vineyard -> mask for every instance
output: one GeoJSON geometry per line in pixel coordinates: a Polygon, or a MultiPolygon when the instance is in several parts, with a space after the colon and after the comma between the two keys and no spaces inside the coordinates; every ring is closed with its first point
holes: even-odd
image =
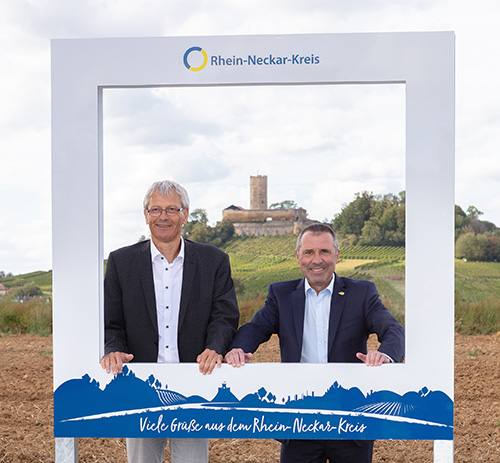
{"type": "MultiPolygon", "coordinates": [[[[240,300],[246,300],[267,294],[267,286],[273,282],[294,279],[302,277],[295,255],[296,236],[285,236],[249,237],[238,237],[229,242],[224,249],[230,256],[233,277],[237,280],[238,296],[240,300]]],[[[341,248],[340,259],[337,268],[337,273],[345,277],[370,280],[375,282],[382,299],[400,321],[404,321],[405,298],[404,293],[404,278],[405,272],[404,265],[405,251],[404,247],[346,246],[341,248]]],[[[259,309],[258,305],[252,309],[259,309]]]]}
{"type": "MultiPolygon", "coordinates": [[[[265,300],[268,285],[273,282],[301,278],[302,276],[295,257],[296,236],[235,237],[224,245],[223,250],[229,254],[241,313],[241,322],[248,321],[265,300]]],[[[463,334],[486,334],[500,332],[500,262],[470,262],[455,260],[455,323],[456,331],[463,334]]],[[[340,276],[374,281],[383,301],[400,322],[404,322],[405,300],[405,247],[342,246],[336,271],[340,276]]],[[[46,303],[42,308],[32,305],[16,303],[8,297],[0,299],[0,332],[30,332],[51,333],[50,312],[51,305],[46,303]]],[[[26,284],[33,284],[41,288],[49,301],[52,293],[52,272],[37,271],[0,279],[0,283],[13,290],[26,284]]]]}
{"type": "Polygon", "coordinates": [[[405,260],[405,247],[389,246],[342,246],[340,253],[341,258],[346,259],[367,259],[391,261],[405,260]]]}
{"type": "MultiPolygon", "coordinates": [[[[298,278],[302,276],[295,258],[295,248],[296,238],[292,236],[277,236],[275,237],[238,237],[229,242],[224,250],[229,253],[234,277],[237,284],[237,293],[243,321],[249,320],[254,312],[261,307],[267,293],[267,286],[272,282],[298,278]]],[[[455,316],[457,332],[465,334],[486,334],[500,332],[500,262],[469,262],[455,260],[455,316]]],[[[404,324],[405,304],[405,247],[345,246],[340,249],[340,258],[336,268],[336,273],[344,277],[369,280],[374,282],[384,303],[400,322],[404,324]]]]}
{"type": "MultiPolygon", "coordinates": [[[[235,237],[222,248],[228,253],[247,254],[247,253],[264,255],[288,257],[294,257],[297,237],[293,235],[284,235],[280,236],[240,237],[235,237]]],[[[341,258],[345,259],[386,260],[405,260],[405,248],[394,246],[342,246],[340,254],[341,258]]]]}
{"type": "Polygon", "coordinates": [[[495,295],[500,294],[500,263],[494,262],[465,262],[461,260],[457,260],[455,264],[455,283],[457,298],[464,301],[482,301],[495,295]]]}

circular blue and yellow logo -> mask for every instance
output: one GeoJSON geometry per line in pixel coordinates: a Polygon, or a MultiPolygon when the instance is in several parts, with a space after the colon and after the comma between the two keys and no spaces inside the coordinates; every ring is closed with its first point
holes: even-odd
{"type": "Polygon", "coordinates": [[[208,61],[208,57],[206,52],[205,51],[205,50],[200,47],[195,46],[190,48],[185,52],[183,60],[184,62],[185,67],[189,70],[195,72],[201,71],[206,65],[208,61]],[[196,53],[196,54],[200,53],[203,57],[203,61],[201,65],[197,67],[194,67],[189,64],[189,58],[192,53],[196,53]]]}

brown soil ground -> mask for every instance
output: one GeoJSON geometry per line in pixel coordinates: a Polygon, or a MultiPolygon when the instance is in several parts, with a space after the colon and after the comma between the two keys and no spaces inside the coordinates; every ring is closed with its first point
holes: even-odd
{"type": "MultiPolygon", "coordinates": [[[[54,462],[54,440],[52,433],[52,338],[17,335],[0,337],[0,463],[23,462],[54,462]]],[[[455,462],[500,462],[500,334],[490,336],[456,337],[455,355],[455,439],[454,448],[455,462]]],[[[249,440],[213,439],[210,444],[210,463],[261,462],[279,462],[279,444],[271,440],[249,440]]],[[[373,462],[433,462],[433,443],[429,441],[376,441],[373,462]]],[[[79,439],[79,462],[126,462],[126,452],[124,439],[79,439]]],[[[258,361],[275,361],[279,352],[275,338],[260,349],[258,361]]]]}

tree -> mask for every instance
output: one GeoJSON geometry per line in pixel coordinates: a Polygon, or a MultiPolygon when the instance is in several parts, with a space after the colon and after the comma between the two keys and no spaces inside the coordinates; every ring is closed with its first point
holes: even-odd
{"type": "Polygon", "coordinates": [[[488,260],[488,251],[489,245],[487,236],[481,234],[477,235],[473,233],[466,233],[459,236],[456,243],[455,250],[455,256],[470,261],[484,261],[488,260]]]}
{"type": "Polygon", "coordinates": [[[208,216],[206,210],[202,209],[195,209],[190,215],[187,223],[184,225],[182,233],[183,237],[202,243],[209,243],[219,247],[232,238],[235,232],[234,225],[229,221],[218,222],[215,227],[211,227],[208,223],[208,216]]]}
{"type": "Polygon", "coordinates": [[[475,206],[472,205],[467,208],[467,216],[472,219],[476,219],[481,215],[483,215],[483,212],[479,211],[475,206]]]}
{"type": "Polygon", "coordinates": [[[393,230],[394,231],[398,230],[398,206],[394,206],[389,208],[385,209],[381,217],[378,221],[379,226],[383,229],[389,231],[393,230]]]}
{"type": "Polygon", "coordinates": [[[378,246],[383,245],[384,241],[384,231],[377,223],[377,219],[371,219],[366,222],[362,230],[361,237],[361,244],[365,245],[369,245],[378,246]]]}
{"type": "Polygon", "coordinates": [[[334,229],[340,234],[346,235],[351,234],[360,236],[366,221],[370,220],[372,203],[374,199],[374,194],[364,191],[361,193],[356,193],[356,197],[354,201],[344,206],[341,212],[335,216],[333,223],[334,229]]]}
{"type": "Polygon", "coordinates": [[[208,224],[208,216],[206,210],[201,208],[197,208],[190,213],[189,217],[189,221],[192,222],[198,222],[203,224],[206,225],[208,224]]]}
{"type": "Polygon", "coordinates": [[[391,246],[404,246],[405,244],[405,234],[397,231],[394,231],[390,230],[385,232],[384,241],[384,245],[391,246]]]}
{"type": "Polygon", "coordinates": [[[357,194],[355,200],[348,204],[343,206],[341,213],[336,215],[333,221],[334,228],[344,240],[348,238],[350,244],[356,244],[358,239],[361,244],[370,245],[385,245],[402,246],[405,242],[405,192],[400,192],[398,196],[393,194],[377,195],[365,191],[357,194]]]}
{"type": "Polygon", "coordinates": [[[37,286],[33,283],[28,283],[23,286],[16,289],[13,294],[15,298],[24,299],[43,295],[43,292],[40,287],[37,286]]]}
{"type": "Polygon", "coordinates": [[[233,223],[229,221],[225,220],[217,223],[212,237],[211,244],[219,247],[228,241],[234,236],[235,230],[233,223]]]}
{"type": "Polygon", "coordinates": [[[463,230],[468,224],[470,220],[470,219],[460,206],[456,205],[455,206],[455,239],[457,239],[460,234],[462,234],[463,230]]]}
{"type": "Polygon", "coordinates": [[[207,213],[205,209],[198,208],[192,211],[189,216],[188,221],[184,226],[182,231],[183,237],[190,239],[194,241],[205,243],[209,241],[211,233],[210,228],[208,224],[208,217],[207,213]]]}
{"type": "Polygon", "coordinates": [[[299,207],[295,201],[291,200],[285,200],[280,202],[271,204],[268,209],[277,209],[281,210],[288,209],[298,209],[299,207]]]}
{"type": "Polygon", "coordinates": [[[188,237],[192,240],[197,242],[204,243],[208,243],[211,238],[211,233],[212,229],[208,225],[201,222],[194,222],[192,225],[191,230],[188,237]]]}

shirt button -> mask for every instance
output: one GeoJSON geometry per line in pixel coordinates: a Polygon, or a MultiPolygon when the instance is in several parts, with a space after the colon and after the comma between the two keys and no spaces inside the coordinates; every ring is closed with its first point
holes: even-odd
{"type": "Polygon", "coordinates": [[[168,286],[164,287],[167,289],[168,289],[168,286]]]}
{"type": "Polygon", "coordinates": [[[166,306],[166,309],[169,309],[169,306],[166,306]]]}

